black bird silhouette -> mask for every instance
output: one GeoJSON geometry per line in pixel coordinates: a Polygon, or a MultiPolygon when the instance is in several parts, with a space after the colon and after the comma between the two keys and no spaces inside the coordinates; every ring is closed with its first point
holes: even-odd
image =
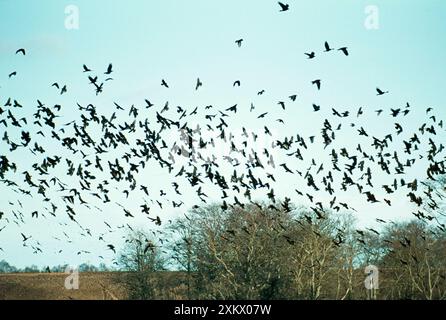
{"type": "Polygon", "coordinates": [[[162,86],[163,86],[167,88],[169,88],[169,87],[165,80],[163,79],[162,78],[161,85],[162,86]]]}
{"type": "Polygon", "coordinates": [[[199,87],[203,85],[203,84],[198,77],[197,80],[195,90],[198,90],[199,87]]]}
{"type": "Polygon", "coordinates": [[[153,252],[151,253],[153,253],[155,249],[155,245],[151,242],[149,240],[146,245],[143,252],[144,252],[145,255],[149,249],[153,252]]]}
{"type": "Polygon", "coordinates": [[[235,113],[237,112],[237,104],[235,104],[235,105],[226,109],[225,111],[231,111],[235,113]]]}
{"type": "Polygon", "coordinates": [[[279,101],[278,104],[283,108],[281,109],[285,110],[285,103],[283,101],[279,101]]]}
{"type": "Polygon", "coordinates": [[[289,4],[285,4],[281,2],[278,2],[278,3],[281,8],[280,12],[283,12],[289,10],[289,4]]]}
{"type": "Polygon", "coordinates": [[[397,117],[401,110],[400,108],[396,109],[392,109],[391,107],[391,113],[392,117],[397,117]]]}
{"type": "Polygon", "coordinates": [[[370,202],[374,203],[379,202],[375,197],[375,195],[370,192],[365,192],[365,193],[367,197],[367,201],[370,202]]]}
{"type": "Polygon", "coordinates": [[[349,55],[348,48],[346,47],[342,47],[338,49],[338,50],[343,52],[345,56],[348,56],[349,55]]]}
{"type": "Polygon", "coordinates": [[[21,53],[23,54],[21,55],[26,55],[25,49],[23,48],[21,48],[17,50],[16,53],[16,54],[21,53]]]}
{"type": "Polygon", "coordinates": [[[27,237],[22,233],[21,232],[22,239],[23,237],[23,242],[26,242],[29,238],[30,240],[31,236],[27,237]]]}
{"type": "Polygon", "coordinates": [[[234,42],[236,43],[238,47],[241,47],[243,40],[244,39],[239,39],[234,42]]]}
{"type": "Polygon", "coordinates": [[[325,50],[324,51],[324,52],[328,52],[333,50],[329,45],[327,41],[324,43],[325,50]]]}
{"type": "Polygon", "coordinates": [[[319,111],[321,107],[319,105],[313,104],[313,108],[314,112],[315,112],[319,111]]]}
{"type": "Polygon", "coordinates": [[[307,54],[308,59],[312,59],[315,58],[315,52],[311,52],[309,53],[305,53],[306,56],[307,54]]]}
{"type": "Polygon", "coordinates": [[[235,85],[239,86],[241,85],[241,84],[239,80],[237,80],[233,83],[233,87],[237,86],[235,85]]]}
{"type": "Polygon", "coordinates": [[[376,88],[377,94],[378,96],[383,95],[389,92],[390,91],[383,91],[379,88],[376,88]]]}
{"type": "Polygon", "coordinates": [[[17,72],[15,71],[11,73],[7,76],[10,78],[13,76],[16,76],[17,74],[17,72]]]}
{"type": "Polygon", "coordinates": [[[145,98],[146,106],[147,109],[155,105],[148,100],[146,99],[145,98]]]}
{"type": "Polygon", "coordinates": [[[93,78],[94,77],[88,76],[88,80],[89,79],[91,84],[96,84],[98,77],[97,76],[93,78]]]}
{"type": "Polygon", "coordinates": [[[91,72],[92,70],[88,68],[84,63],[83,65],[83,72],[91,72]]]}
{"type": "Polygon", "coordinates": [[[321,80],[319,79],[315,79],[317,80],[313,80],[312,82],[313,86],[315,84],[317,86],[318,90],[320,90],[321,84],[321,80]]]}
{"type": "Polygon", "coordinates": [[[112,67],[112,66],[111,62],[108,66],[107,71],[103,74],[109,75],[113,72],[112,67]]]}
{"type": "Polygon", "coordinates": [[[116,254],[115,246],[111,244],[109,244],[107,245],[108,249],[112,251],[116,254]]]}

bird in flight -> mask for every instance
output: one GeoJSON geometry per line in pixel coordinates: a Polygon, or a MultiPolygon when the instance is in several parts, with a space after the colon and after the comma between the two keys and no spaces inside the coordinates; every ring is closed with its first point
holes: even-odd
{"type": "Polygon", "coordinates": [[[203,85],[203,84],[199,78],[197,78],[197,80],[195,90],[198,90],[199,87],[203,85]]]}
{"type": "Polygon", "coordinates": [[[379,88],[376,88],[377,94],[378,96],[383,95],[387,93],[389,93],[389,91],[383,91],[379,88]]]}
{"type": "Polygon", "coordinates": [[[169,87],[165,80],[163,79],[162,78],[161,86],[165,86],[166,88],[170,88],[169,87]]]}
{"type": "Polygon", "coordinates": [[[278,2],[278,3],[281,8],[280,12],[288,11],[289,9],[289,4],[285,4],[281,2],[278,2]]]}
{"type": "Polygon", "coordinates": [[[21,53],[24,55],[26,55],[25,49],[23,48],[21,48],[17,50],[16,53],[16,54],[21,53]]]}
{"type": "Polygon", "coordinates": [[[306,53],[304,54],[308,56],[308,59],[312,59],[315,58],[315,52],[309,52],[311,53],[306,53]]]}
{"type": "Polygon", "coordinates": [[[346,47],[342,47],[338,49],[338,50],[343,52],[345,56],[348,56],[349,55],[348,48],[346,47]]]}
{"type": "Polygon", "coordinates": [[[11,73],[7,76],[10,78],[13,76],[16,76],[17,75],[17,71],[16,73],[15,71],[11,73]]]}
{"type": "Polygon", "coordinates": [[[22,233],[21,233],[23,240],[23,242],[26,242],[29,238],[30,240],[31,236],[27,237],[22,233]]]}
{"type": "Polygon", "coordinates": [[[93,70],[90,69],[84,64],[83,67],[83,72],[89,72],[93,70]]]}
{"type": "Polygon", "coordinates": [[[317,86],[318,90],[320,90],[321,84],[321,80],[319,79],[315,79],[317,80],[312,81],[313,86],[315,84],[317,86]]]}
{"type": "Polygon", "coordinates": [[[112,251],[116,254],[116,251],[114,245],[110,244],[107,245],[108,249],[112,251]]]}
{"type": "Polygon", "coordinates": [[[324,45],[325,47],[325,51],[323,52],[328,52],[334,50],[331,48],[330,47],[327,41],[326,41],[324,45]]]}
{"type": "Polygon", "coordinates": [[[281,109],[285,110],[285,103],[283,101],[279,101],[278,104],[283,108],[281,109]]]}
{"type": "Polygon", "coordinates": [[[234,88],[236,85],[240,87],[241,83],[240,84],[240,80],[236,80],[233,84],[234,88]]]}
{"type": "Polygon", "coordinates": [[[108,67],[106,72],[104,74],[108,75],[112,73],[113,72],[112,68],[112,64],[110,63],[108,67]]]}
{"type": "Polygon", "coordinates": [[[238,47],[241,47],[243,40],[244,39],[239,39],[234,42],[236,43],[238,47]]]}

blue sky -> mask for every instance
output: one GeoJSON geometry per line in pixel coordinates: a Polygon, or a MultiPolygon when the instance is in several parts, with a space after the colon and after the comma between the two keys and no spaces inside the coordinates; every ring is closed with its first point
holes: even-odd
{"type": "MultiPolygon", "coordinates": [[[[413,109],[404,122],[405,127],[415,130],[423,119],[426,107],[434,107],[436,116],[443,117],[446,98],[443,94],[446,44],[444,40],[446,3],[440,0],[384,1],[288,1],[291,9],[287,12],[280,12],[276,1],[172,1],[55,1],[0,0],[0,103],[10,97],[17,98],[25,107],[22,114],[31,117],[38,99],[49,104],[63,104],[63,123],[77,116],[76,101],[83,105],[93,103],[104,113],[113,111],[113,100],[127,106],[132,104],[143,106],[145,97],[159,106],[168,101],[172,107],[180,105],[192,110],[195,106],[215,105],[222,109],[238,103],[241,110],[232,124],[235,131],[244,126],[254,130],[262,130],[264,124],[247,111],[252,102],[256,105],[256,115],[268,110],[273,120],[280,117],[285,118],[286,126],[270,125],[277,135],[290,135],[300,132],[305,135],[317,135],[324,119],[330,115],[332,107],[353,112],[362,105],[366,116],[357,122],[377,135],[393,128],[394,119],[374,117],[374,110],[381,108],[402,107],[409,101],[413,109]],[[84,63],[101,74],[110,62],[114,65],[113,81],[107,83],[103,93],[97,98],[81,70],[84,63]],[[372,3],[379,9],[379,27],[376,31],[364,28],[365,8],[372,3]],[[65,29],[65,9],[68,4],[79,7],[79,30],[65,29]],[[351,55],[345,58],[339,51],[322,54],[324,41],[328,41],[334,48],[348,46],[351,55]],[[276,103],[295,93],[299,96],[296,103],[287,102],[287,112],[281,114],[276,103]],[[51,85],[54,81],[68,86],[68,93],[62,97],[51,85]],[[310,81],[319,78],[323,80],[322,91],[316,92],[310,81]],[[390,91],[389,95],[376,97],[376,86],[390,91]],[[322,106],[321,114],[311,112],[312,102],[322,106]],[[28,51],[25,57],[14,55],[15,50],[22,47],[28,51]],[[315,60],[307,60],[303,52],[316,51],[315,60]],[[205,83],[199,91],[194,90],[197,76],[205,83]],[[168,90],[160,86],[161,79],[166,79],[170,86],[168,90]],[[240,38],[245,39],[240,49],[233,42],[240,38]],[[17,77],[8,80],[8,73],[17,70],[17,77]],[[232,83],[238,79],[242,84],[240,88],[233,88],[232,83]],[[260,97],[256,95],[261,88],[267,91],[260,97]]],[[[20,226],[10,224],[0,234],[0,259],[5,259],[16,265],[100,262],[97,255],[103,255],[107,264],[112,256],[97,239],[79,236],[76,227],[61,225],[66,219],[35,219],[20,226]],[[21,244],[20,231],[31,234],[47,248],[44,253],[35,255],[21,244]],[[64,229],[71,233],[73,244],[62,244],[51,237],[55,234],[60,235],[64,229]],[[79,256],[75,253],[87,247],[93,254],[79,256]],[[60,249],[64,249],[64,254],[55,254],[60,249]]],[[[395,199],[392,209],[364,204],[364,198],[352,197],[351,201],[362,210],[357,219],[363,223],[372,223],[375,217],[403,218],[410,216],[410,208],[405,198],[395,199]]],[[[170,180],[155,168],[147,174],[147,183],[155,190],[168,187],[170,180]]],[[[98,235],[104,231],[104,215],[86,213],[83,218],[98,235]]],[[[346,133],[339,142],[356,147],[357,135],[346,133]]],[[[286,195],[292,180],[285,176],[277,189],[286,195]]],[[[184,212],[183,208],[162,211],[163,217],[174,217],[184,212]]],[[[129,222],[110,209],[114,225],[120,225],[129,222]]],[[[123,234],[118,231],[109,236],[110,243],[120,242],[123,234]]],[[[35,198],[24,201],[29,208],[43,205],[35,198]]],[[[137,217],[131,225],[145,227],[147,219],[137,217]]],[[[1,203],[17,197],[5,190],[1,203]]],[[[185,207],[196,203],[190,196],[184,196],[185,207]]],[[[409,174],[417,178],[423,173],[421,166],[409,174]]],[[[322,159],[324,151],[315,151],[313,157],[322,159]]],[[[127,203],[128,207],[137,210],[138,205],[127,203]]],[[[15,210],[6,205],[1,210],[15,210]]],[[[0,155],[9,152],[0,148],[0,155]]],[[[184,194],[195,194],[190,190],[184,194]]]]}

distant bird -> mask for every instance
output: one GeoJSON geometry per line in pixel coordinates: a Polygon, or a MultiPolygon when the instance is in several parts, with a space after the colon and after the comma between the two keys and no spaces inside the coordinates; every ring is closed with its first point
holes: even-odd
{"type": "Polygon", "coordinates": [[[264,118],[268,113],[269,112],[265,112],[261,114],[256,118],[264,118]]]}
{"type": "Polygon", "coordinates": [[[125,216],[126,217],[132,217],[133,218],[134,217],[130,212],[129,210],[125,209],[124,208],[125,216]]]}
{"type": "Polygon", "coordinates": [[[16,76],[17,74],[17,72],[15,71],[11,73],[7,76],[10,78],[13,76],[16,76]]]}
{"type": "Polygon", "coordinates": [[[365,193],[367,197],[367,201],[370,202],[374,203],[379,202],[375,197],[375,195],[370,192],[365,192],[365,193]]]}
{"type": "Polygon", "coordinates": [[[203,85],[203,84],[198,77],[197,80],[195,90],[198,90],[199,87],[203,85]]]}
{"type": "Polygon", "coordinates": [[[233,87],[238,86],[240,87],[241,83],[240,84],[240,80],[236,80],[233,84],[233,87]]]}
{"type": "Polygon", "coordinates": [[[314,112],[315,112],[319,111],[321,107],[319,105],[313,104],[313,108],[314,112]]]}
{"type": "Polygon", "coordinates": [[[17,50],[16,53],[16,54],[21,53],[23,54],[21,55],[26,55],[25,49],[23,48],[21,48],[17,50]]]}
{"type": "Polygon", "coordinates": [[[348,48],[346,47],[342,47],[338,49],[338,50],[343,52],[345,56],[348,56],[349,55],[348,48]]]}
{"type": "Polygon", "coordinates": [[[324,52],[328,52],[333,50],[329,45],[327,41],[324,43],[325,50],[324,51],[324,52]]]}
{"type": "Polygon", "coordinates": [[[312,53],[306,53],[304,54],[308,56],[308,59],[312,59],[315,58],[315,52],[310,52],[312,53]]]}
{"type": "Polygon", "coordinates": [[[162,86],[163,86],[167,88],[169,88],[169,87],[165,80],[163,79],[162,78],[161,85],[162,86]]]}
{"type": "Polygon", "coordinates": [[[148,109],[149,108],[155,105],[149,101],[150,100],[145,99],[146,105],[145,107],[148,109]]]}
{"type": "Polygon", "coordinates": [[[226,109],[224,110],[227,111],[231,111],[235,113],[237,112],[237,104],[233,105],[233,106],[226,109]]]}
{"type": "Polygon", "coordinates": [[[154,252],[155,248],[154,244],[149,241],[146,245],[143,252],[144,252],[145,255],[149,249],[153,252],[152,253],[154,252]]]}
{"type": "Polygon", "coordinates": [[[84,63],[83,68],[83,72],[90,72],[93,70],[89,69],[84,63]]]}
{"type": "Polygon", "coordinates": [[[315,84],[317,86],[318,90],[320,90],[321,84],[321,80],[319,79],[312,81],[313,86],[315,84]]]}
{"type": "Polygon", "coordinates": [[[294,95],[290,95],[289,97],[293,102],[296,101],[297,96],[295,93],[294,95]]]}
{"type": "Polygon", "coordinates": [[[241,47],[243,40],[244,39],[239,39],[234,42],[236,43],[238,47],[241,47]]]}
{"type": "Polygon", "coordinates": [[[22,239],[23,237],[23,242],[26,242],[29,238],[30,240],[31,236],[27,237],[22,233],[21,232],[22,239]]]}
{"type": "Polygon", "coordinates": [[[110,63],[108,67],[106,72],[103,74],[109,75],[113,72],[112,68],[112,64],[110,63]]]}
{"type": "Polygon", "coordinates": [[[278,104],[283,108],[281,109],[285,110],[285,103],[283,101],[279,101],[278,104]]]}
{"type": "Polygon", "coordinates": [[[288,11],[289,9],[289,4],[285,4],[281,2],[278,2],[278,3],[281,8],[280,12],[288,11]]]}
{"type": "Polygon", "coordinates": [[[93,78],[94,77],[88,76],[89,81],[90,79],[90,84],[96,84],[98,78],[97,77],[97,76],[93,78]]]}
{"type": "Polygon", "coordinates": [[[114,245],[110,244],[107,245],[107,246],[109,250],[112,250],[116,255],[116,251],[114,245]]]}
{"type": "Polygon", "coordinates": [[[383,91],[379,88],[376,88],[377,94],[378,96],[383,95],[389,92],[390,91],[383,91]]]}
{"type": "Polygon", "coordinates": [[[266,90],[262,90],[258,92],[257,95],[262,95],[265,91],[266,90]]]}

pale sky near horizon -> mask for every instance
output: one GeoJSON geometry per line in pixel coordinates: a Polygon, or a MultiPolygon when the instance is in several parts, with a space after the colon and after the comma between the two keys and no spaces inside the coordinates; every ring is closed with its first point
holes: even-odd
{"type": "MultiPolygon", "coordinates": [[[[114,100],[127,107],[133,104],[142,107],[146,98],[161,107],[168,100],[173,111],[179,104],[190,111],[196,106],[215,105],[220,111],[237,103],[240,110],[232,124],[234,132],[244,126],[251,130],[263,130],[263,123],[255,117],[262,112],[269,112],[271,128],[275,135],[289,136],[299,132],[307,136],[318,135],[323,121],[331,116],[331,107],[354,114],[359,107],[364,108],[364,115],[350,131],[340,136],[338,143],[354,149],[359,141],[355,132],[362,125],[371,135],[382,136],[384,132],[394,132],[394,120],[388,114],[388,108],[404,107],[408,101],[412,110],[406,118],[397,120],[410,132],[415,132],[424,120],[426,107],[433,107],[438,118],[446,118],[444,87],[446,19],[446,2],[439,0],[352,1],[348,0],[287,1],[290,5],[290,11],[280,13],[277,1],[207,1],[117,1],[0,0],[0,107],[10,96],[24,104],[23,114],[31,118],[38,99],[49,105],[62,104],[64,112],[60,124],[78,116],[76,101],[83,105],[94,103],[101,112],[112,113],[114,100]],[[106,83],[103,94],[96,96],[82,71],[83,63],[101,75],[109,63],[113,63],[113,81],[106,83]],[[79,30],[65,29],[65,7],[72,4],[79,8],[79,30]],[[367,15],[364,8],[375,4],[379,15],[379,28],[371,31],[363,25],[367,15]],[[325,40],[336,49],[347,45],[351,54],[347,57],[338,51],[327,54],[322,52],[325,40]],[[67,85],[68,92],[61,97],[52,85],[53,81],[67,85]],[[310,81],[322,78],[322,88],[318,93],[310,81]],[[377,97],[375,87],[391,91],[388,95],[377,97]],[[309,61],[303,53],[316,51],[316,58],[309,61]],[[26,56],[14,55],[17,48],[26,48],[26,56]],[[204,86],[195,92],[196,77],[202,80],[204,86]],[[282,113],[277,103],[286,100],[287,110],[282,113]],[[312,102],[322,106],[320,113],[312,112],[312,102]],[[166,79],[171,88],[165,89],[160,86],[161,79],[166,79]],[[374,109],[385,109],[383,117],[376,117],[374,109]],[[298,99],[294,104],[286,97],[298,93],[298,99]],[[238,79],[242,82],[240,88],[233,88],[232,83],[238,79]],[[241,49],[233,42],[240,38],[244,39],[241,49]],[[286,121],[282,127],[274,120],[280,117],[286,121]],[[255,113],[248,112],[251,101],[256,107],[255,113]],[[7,78],[12,71],[17,71],[17,77],[7,78]],[[260,89],[266,89],[263,96],[256,95],[260,89]]],[[[105,247],[107,243],[119,243],[123,234],[119,231],[109,237],[106,243],[97,241],[98,235],[105,231],[104,219],[113,217],[113,226],[130,223],[120,212],[99,213],[93,210],[80,218],[94,233],[95,237],[82,237],[76,227],[58,225],[66,220],[28,218],[33,207],[42,206],[38,199],[19,198],[24,201],[27,222],[19,226],[11,223],[0,233],[0,257],[19,267],[34,264],[41,266],[48,265],[110,262],[114,255],[105,247]],[[31,249],[23,247],[20,232],[29,234],[45,248],[43,253],[33,254],[31,249]],[[71,244],[54,240],[67,230],[71,231],[71,244]],[[91,254],[77,256],[79,250],[90,250],[91,254]]],[[[366,204],[364,197],[339,194],[361,211],[356,218],[362,224],[373,225],[375,218],[398,219],[410,218],[411,207],[405,197],[392,199],[393,207],[366,204]]],[[[160,189],[171,189],[167,175],[154,169],[147,176],[146,180],[156,196],[160,189]]],[[[182,214],[197,201],[188,196],[195,190],[185,190],[183,208],[167,208],[158,214],[166,220],[182,214]]],[[[7,201],[16,201],[15,195],[0,184],[0,211],[4,211],[6,217],[19,208],[9,206],[7,201]]],[[[292,179],[286,176],[275,192],[282,197],[290,194],[292,179]]],[[[423,166],[408,171],[408,177],[424,178],[423,166]]],[[[147,218],[137,216],[131,223],[135,228],[147,226],[147,218]]],[[[0,155],[10,153],[0,141],[0,155]]],[[[138,210],[139,203],[124,203],[131,209],[138,210]]],[[[323,159],[323,151],[312,154],[317,159],[323,159]]],[[[0,125],[0,137],[6,129],[0,125]]],[[[344,123],[346,131],[351,120],[344,123]]],[[[6,224],[0,219],[0,229],[6,224]]]]}

